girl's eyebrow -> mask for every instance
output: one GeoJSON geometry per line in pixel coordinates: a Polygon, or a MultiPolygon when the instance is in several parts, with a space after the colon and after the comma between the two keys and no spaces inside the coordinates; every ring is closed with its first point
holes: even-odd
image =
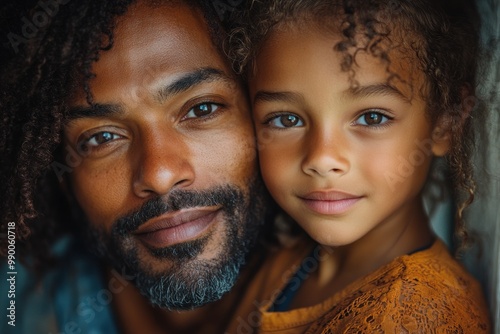
{"type": "Polygon", "coordinates": [[[299,103],[304,101],[304,98],[302,94],[294,92],[284,92],[262,91],[258,91],[255,95],[253,100],[254,104],[258,104],[260,102],[284,102],[299,103]]]}
{"type": "MultiPolygon", "coordinates": [[[[377,83],[379,84],[374,84],[352,87],[346,90],[343,95],[347,98],[356,98],[360,99],[375,96],[392,96],[401,99],[406,103],[411,104],[411,99],[410,99],[396,87],[387,83],[377,83]]],[[[265,102],[278,102],[301,103],[305,100],[302,94],[295,92],[286,92],[266,91],[260,90],[255,95],[253,101],[254,104],[265,102]]]]}
{"type": "Polygon", "coordinates": [[[353,87],[349,89],[345,94],[350,97],[361,98],[365,98],[373,96],[393,96],[399,98],[403,100],[407,103],[411,104],[411,99],[410,99],[396,87],[387,83],[378,83],[380,84],[375,84],[353,87]]]}

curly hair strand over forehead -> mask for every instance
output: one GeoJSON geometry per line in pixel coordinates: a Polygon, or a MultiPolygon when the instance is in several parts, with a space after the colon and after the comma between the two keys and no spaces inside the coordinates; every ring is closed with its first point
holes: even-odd
{"type": "MultiPolygon", "coordinates": [[[[474,144],[474,121],[480,121],[482,112],[477,106],[471,113],[474,103],[479,51],[478,38],[479,22],[477,12],[473,0],[287,0],[252,0],[244,11],[238,16],[239,26],[231,32],[229,54],[236,70],[245,77],[253,75],[254,63],[260,49],[272,32],[284,26],[292,26],[299,30],[304,26],[313,26],[326,34],[338,33],[342,39],[333,48],[344,56],[340,67],[354,78],[355,74],[354,68],[356,53],[361,49],[386,63],[389,70],[389,50],[394,46],[404,53],[424,76],[426,85],[421,92],[426,100],[428,117],[433,124],[440,121],[447,125],[451,143],[447,158],[451,181],[458,206],[455,233],[460,251],[467,243],[467,233],[461,212],[473,201],[475,186],[473,178],[472,151],[474,144]]],[[[398,73],[389,73],[391,78],[398,73]]]]}
{"type": "MultiPolygon", "coordinates": [[[[75,89],[83,86],[88,101],[92,106],[92,96],[88,82],[94,75],[91,69],[101,53],[112,48],[116,18],[122,16],[135,0],[101,1],[74,1],[60,6],[55,14],[47,16],[47,22],[37,30],[37,34],[16,46],[17,53],[9,58],[7,63],[0,66],[0,107],[2,111],[0,121],[0,152],[3,160],[0,166],[0,211],[1,215],[0,233],[6,233],[10,222],[16,222],[16,257],[22,259],[30,255],[33,266],[39,267],[49,259],[48,250],[55,238],[63,232],[73,228],[73,222],[67,201],[60,188],[60,173],[70,169],[71,161],[67,162],[67,153],[61,145],[62,133],[67,110],[65,102],[75,89]]],[[[203,12],[212,40],[221,53],[224,31],[215,12],[209,2],[193,0],[159,0],[148,3],[153,6],[168,3],[183,3],[203,12]]],[[[0,240],[0,255],[5,256],[7,251],[7,238],[0,240]]],[[[0,12],[6,12],[10,4],[4,4],[0,12]]]]}

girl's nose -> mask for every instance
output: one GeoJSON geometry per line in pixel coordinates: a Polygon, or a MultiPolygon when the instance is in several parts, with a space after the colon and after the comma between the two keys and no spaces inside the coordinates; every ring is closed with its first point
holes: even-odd
{"type": "Polygon", "coordinates": [[[336,175],[343,175],[349,170],[350,166],[346,152],[348,152],[347,143],[340,131],[332,131],[329,129],[311,129],[307,137],[306,143],[304,148],[306,153],[302,162],[302,169],[305,174],[317,177],[326,177],[336,175]]]}

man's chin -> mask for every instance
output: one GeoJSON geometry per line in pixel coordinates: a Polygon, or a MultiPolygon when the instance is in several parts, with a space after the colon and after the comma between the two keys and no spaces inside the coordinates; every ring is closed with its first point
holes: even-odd
{"type": "Polygon", "coordinates": [[[138,289],[151,303],[163,308],[174,310],[190,310],[218,300],[233,287],[236,281],[244,261],[234,261],[234,259],[225,259],[224,261],[214,260],[209,261],[192,259],[182,266],[161,274],[151,275],[145,271],[137,272],[133,281],[135,285],[138,289]]]}
{"type": "Polygon", "coordinates": [[[164,262],[172,263],[173,266],[180,267],[184,264],[202,255],[206,250],[208,244],[213,236],[213,232],[200,238],[177,244],[162,248],[151,248],[145,247],[148,255],[152,257],[155,262],[166,263],[164,262]]]}
{"type": "Polygon", "coordinates": [[[225,210],[223,227],[205,235],[201,238],[159,249],[152,249],[133,239],[133,233],[106,233],[90,226],[86,229],[90,236],[93,250],[119,272],[124,273],[150,302],[163,308],[175,310],[189,310],[218,300],[233,287],[251,249],[256,242],[263,222],[264,210],[261,194],[262,184],[258,181],[252,185],[252,191],[246,195],[237,188],[226,187],[216,193],[215,199],[224,198],[221,202],[225,210]]]}
{"type": "Polygon", "coordinates": [[[229,228],[224,234],[224,242],[218,242],[217,254],[212,254],[214,250],[211,246],[213,235],[208,235],[199,239],[171,246],[161,249],[148,249],[139,243],[125,251],[120,245],[113,247],[114,251],[105,255],[105,260],[111,264],[118,272],[122,272],[151,303],[163,308],[174,310],[190,310],[218,300],[231,289],[238,277],[241,268],[244,264],[248,249],[240,246],[232,240],[238,239],[238,232],[236,228],[229,228]]]}

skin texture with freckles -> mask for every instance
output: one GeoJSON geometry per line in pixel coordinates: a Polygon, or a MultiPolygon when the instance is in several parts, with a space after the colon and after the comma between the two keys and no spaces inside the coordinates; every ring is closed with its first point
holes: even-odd
{"type": "Polygon", "coordinates": [[[316,279],[307,280],[294,299],[294,307],[302,307],[321,302],[321,298],[307,293],[308,289],[323,289],[329,295],[393,259],[430,243],[432,237],[420,197],[433,157],[445,154],[448,148],[447,139],[433,140],[433,128],[426,116],[426,103],[419,94],[412,94],[422,86],[424,77],[402,58],[398,51],[390,51],[391,70],[399,74],[403,80],[388,81],[387,64],[376,58],[360,51],[356,57],[355,76],[358,86],[353,86],[348,74],[341,70],[342,55],[333,49],[338,40],[335,34],[326,33],[314,26],[296,28],[291,25],[284,25],[274,30],[263,45],[255,61],[255,69],[250,78],[250,93],[259,144],[259,156],[261,169],[265,183],[275,200],[316,242],[336,249],[328,274],[318,273],[316,279]]]}
{"type": "MultiPolygon", "coordinates": [[[[202,14],[183,4],[166,5],[153,8],[140,1],[118,19],[113,48],[102,53],[92,69],[96,77],[90,81],[94,108],[90,107],[83,91],[78,91],[70,101],[69,119],[65,128],[65,141],[84,158],[69,176],[69,187],[78,206],[86,218],[91,242],[97,245],[99,255],[107,258],[119,272],[124,268],[129,272],[141,292],[154,303],[167,308],[190,309],[218,299],[231,288],[246,257],[258,234],[263,218],[252,123],[246,99],[229,66],[213,44],[202,14]]],[[[128,323],[127,330],[157,330],[150,307],[131,285],[114,299],[120,318],[128,323]]]]}

